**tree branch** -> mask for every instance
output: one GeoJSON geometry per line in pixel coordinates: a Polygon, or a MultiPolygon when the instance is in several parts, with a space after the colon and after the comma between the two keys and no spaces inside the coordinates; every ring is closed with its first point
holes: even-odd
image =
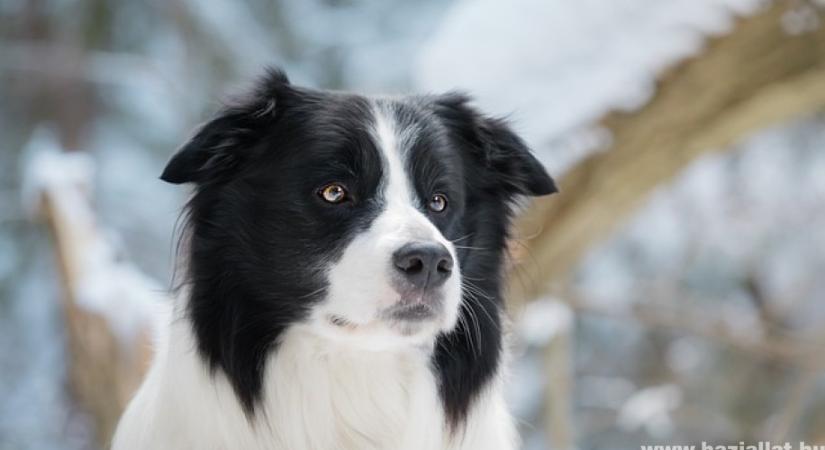
{"type": "Polygon", "coordinates": [[[654,188],[668,182],[696,158],[714,151],[724,151],[747,134],[783,120],[813,113],[825,107],[825,26],[806,33],[790,36],[781,25],[782,16],[796,3],[780,1],[753,16],[741,20],[730,34],[710,40],[704,53],[671,69],[661,76],[655,97],[642,109],[631,113],[618,112],[607,115],[600,123],[613,134],[612,145],[608,150],[591,155],[576,166],[561,179],[561,195],[536,200],[518,225],[515,235],[525,241],[533,260],[525,260],[511,271],[512,276],[517,269],[522,277],[511,276],[509,291],[511,303],[517,306],[546,292],[551,283],[565,278],[588,249],[608,235],[640,206],[654,188]],[[534,233],[532,240],[524,237],[534,233]],[[525,284],[523,279],[536,281],[525,284]]]}

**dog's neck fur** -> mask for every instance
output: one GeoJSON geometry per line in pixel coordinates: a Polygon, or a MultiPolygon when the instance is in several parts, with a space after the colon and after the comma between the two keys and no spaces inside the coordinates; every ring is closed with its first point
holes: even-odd
{"type": "Polygon", "coordinates": [[[294,330],[287,333],[275,358],[271,359],[265,383],[267,419],[275,423],[300,422],[313,425],[312,431],[298,427],[284,432],[289,435],[285,441],[294,443],[306,440],[307,448],[397,448],[398,442],[408,443],[410,448],[436,448],[442,439],[444,419],[437,411],[441,410],[433,377],[429,367],[430,351],[412,348],[404,350],[373,352],[342,347],[304,331],[294,330]]]}
{"type": "Polygon", "coordinates": [[[200,449],[439,449],[443,448],[512,449],[514,434],[497,386],[490,386],[497,391],[478,402],[463,428],[452,433],[448,430],[430,364],[431,350],[421,348],[376,352],[350,349],[296,327],[284,334],[277,351],[268,358],[262,403],[253,416],[247,415],[221,370],[213,372],[197,351],[189,319],[183,316],[172,321],[149,375],[126,413],[114,443],[115,449],[150,448],[200,449]]]}

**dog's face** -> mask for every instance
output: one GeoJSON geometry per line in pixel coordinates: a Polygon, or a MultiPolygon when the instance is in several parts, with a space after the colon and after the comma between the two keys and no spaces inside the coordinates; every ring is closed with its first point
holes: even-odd
{"type": "Polygon", "coordinates": [[[229,372],[275,347],[279,334],[289,327],[299,327],[357,347],[375,349],[431,342],[438,335],[453,332],[459,322],[478,329],[481,314],[496,314],[498,280],[511,199],[518,194],[537,195],[556,191],[553,182],[523,144],[502,122],[480,116],[461,95],[378,99],[292,87],[281,73],[271,73],[252,95],[237,106],[227,107],[172,158],[161,178],[174,183],[193,182],[198,186],[189,206],[191,300],[189,308],[202,352],[229,372]],[[239,354],[238,348],[249,349],[250,355],[239,354]]]}
{"type": "MultiPolygon", "coordinates": [[[[431,340],[439,331],[448,331],[454,327],[461,298],[461,276],[460,263],[453,240],[459,238],[461,218],[464,206],[463,168],[459,156],[451,151],[444,132],[420,110],[410,105],[390,100],[374,100],[362,105],[360,116],[350,116],[351,126],[340,129],[341,154],[355,153],[362,161],[354,166],[340,159],[333,164],[347,168],[344,173],[329,173],[319,180],[316,190],[326,210],[320,221],[352,221],[360,225],[335,236],[340,253],[324,255],[326,295],[312,311],[309,324],[314,330],[334,338],[348,340],[360,346],[375,348],[431,340]],[[365,178],[364,167],[369,167],[371,173],[365,178]]],[[[362,99],[346,99],[359,103],[362,99]]]]}

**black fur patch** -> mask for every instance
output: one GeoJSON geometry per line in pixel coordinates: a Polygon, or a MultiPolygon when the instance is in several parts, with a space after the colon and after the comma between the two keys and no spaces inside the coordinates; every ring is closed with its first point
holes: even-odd
{"type": "Polygon", "coordinates": [[[501,316],[504,306],[502,295],[503,260],[510,222],[513,215],[513,201],[516,195],[543,195],[557,192],[555,184],[521,139],[514,134],[502,120],[485,117],[469,105],[469,98],[462,94],[453,93],[430,99],[433,110],[445,126],[454,151],[460,155],[464,166],[465,206],[456,247],[459,255],[464,287],[462,309],[463,319],[452,333],[440,337],[433,359],[440,376],[440,391],[448,419],[454,428],[462,423],[472,402],[496,373],[500,362],[502,339],[501,316]]]}

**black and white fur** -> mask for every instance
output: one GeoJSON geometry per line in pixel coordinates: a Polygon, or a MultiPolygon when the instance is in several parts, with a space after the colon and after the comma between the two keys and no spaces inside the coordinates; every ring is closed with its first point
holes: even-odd
{"type": "Polygon", "coordinates": [[[393,449],[513,449],[519,441],[502,397],[502,276],[507,230],[517,196],[555,193],[555,184],[525,145],[503,121],[482,116],[462,94],[377,99],[292,86],[282,72],[270,69],[249,96],[219,112],[170,161],[161,178],[172,183],[194,183],[195,191],[189,203],[184,246],[187,276],[147,378],[122,417],[113,442],[113,450],[152,449],[393,449]],[[411,284],[393,261],[394,255],[409,242],[445,249],[444,259],[453,263],[441,285],[411,284]],[[347,196],[341,203],[329,203],[318,193],[331,183],[345,187],[347,196]],[[440,213],[427,207],[436,193],[448,201],[440,213]]]}

